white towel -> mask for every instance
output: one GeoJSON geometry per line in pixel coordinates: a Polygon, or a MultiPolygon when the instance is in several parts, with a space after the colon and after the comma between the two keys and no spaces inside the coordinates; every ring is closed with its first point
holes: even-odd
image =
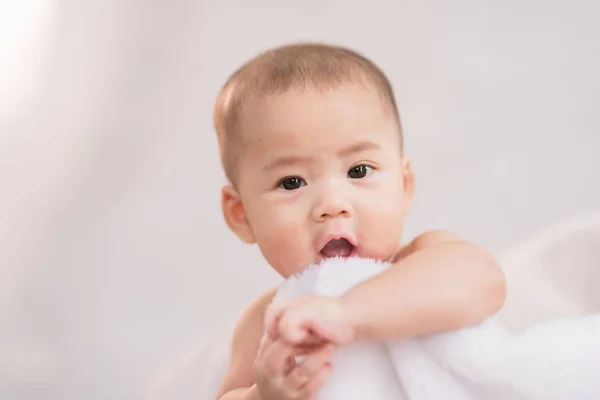
{"type": "MultiPolygon", "coordinates": [[[[474,326],[455,332],[425,336],[406,341],[374,342],[359,342],[338,349],[332,359],[333,373],[317,396],[317,400],[352,400],[356,399],[403,400],[600,400],[600,313],[577,318],[565,318],[538,324],[522,332],[511,333],[492,318],[474,326]]],[[[290,300],[303,295],[312,294],[328,296],[340,296],[353,286],[383,271],[389,264],[367,259],[352,258],[348,259],[328,259],[288,279],[279,290],[274,300],[290,300]]]]}

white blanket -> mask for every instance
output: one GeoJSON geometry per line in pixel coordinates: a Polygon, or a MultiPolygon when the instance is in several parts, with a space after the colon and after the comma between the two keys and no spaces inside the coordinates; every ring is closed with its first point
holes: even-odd
{"type": "MultiPolygon", "coordinates": [[[[360,342],[340,348],[332,357],[333,373],[316,400],[351,400],[355,399],[404,400],[600,400],[600,314],[578,318],[562,319],[538,324],[520,333],[511,333],[491,318],[475,326],[455,332],[427,336],[408,341],[374,342],[360,342]]],[[[278,291],[275,300],[288,300],[307,294],[340,296],[353,286],[383,271],[388,265],[370,259],[328,259],[320,265],[311,266],[302,273],[287,280],[278,291]]]]}

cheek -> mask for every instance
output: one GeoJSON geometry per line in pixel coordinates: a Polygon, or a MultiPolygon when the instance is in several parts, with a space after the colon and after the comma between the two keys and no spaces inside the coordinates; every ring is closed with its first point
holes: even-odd
{"type": "Polygon", "coordinates": [[[362,205],[359,220],[359,229],[364,240],[377,258],[388,259],[396,252],[400,243],[403,230],[404,218],[404,211],[403,194],[401,185],[394,185],[394,181],[388,181],[386,185],[382,185],[377,191],[377,194],[373,193],[370,197],[368,202],[362,205]]]}
{"type": "Polygon", "coordinates": [[[396,253],[401,244],[403,229],[403,217],[402,213],[398,212],[398,206],[394,209],[389,209],[387,213],[382,208],[365,217],[364,222],[360,224],[363,227],[360,229],[361,239],[365,246],[364,250],[369,257],[385,260],[390,260],[396,253]]]}
{"type": "Polygon", "coordinates": [[[391,218],[404,214],[405,205],[404,194],[404,190],[402,182],[402,175],[389,172],[381,175],[369,190],[365,192],[366,196],[366,206],[367,212],[379,219],[383,216],[387,215],[391,218]]]}
{"type": "Polygon", "coordinates": [[[269,264],[280,274],[284,276],[288,276],[292,273],[297,272],[298,267],[296,263],[301,264],[305,253],[304,251],[307,246],[306,228],[304,226],[305,216],[297,209],[291,210],[284,206],[271,204],[260,211],[253,214],[253,229],[258,247],[269,264]]]}
{"type": "Polygon", "coordinates": [[[363,227],[368,227],[371,236],[383,241],[398,240],[401,233],[404,220],[404,215],[402,206],[398,202],[394,202],[389,198],[384,201],[380,201],[376,203],[372,203],[364,212],[360,222],[363,227]]]}

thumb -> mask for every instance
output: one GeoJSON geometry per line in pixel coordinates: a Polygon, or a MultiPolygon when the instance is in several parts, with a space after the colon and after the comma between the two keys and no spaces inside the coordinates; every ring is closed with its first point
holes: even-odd
{"type": "Polygon", "coordinates": [[[276,340],[280,336],[279,323],[287,307],[286,303],[277,301],[270,304],[265,312],[264,321],[266,331],[268,335],[272,340],[276,340]]]}
{"type": "Polygon", "coordinates": [[[341,344],[349,340],[349,333],[338,323],[331,321],[316,321],[311,324],[311,330],[312,334],[318,337],[323,341],[331,342],[337,344],[341,344]]]}

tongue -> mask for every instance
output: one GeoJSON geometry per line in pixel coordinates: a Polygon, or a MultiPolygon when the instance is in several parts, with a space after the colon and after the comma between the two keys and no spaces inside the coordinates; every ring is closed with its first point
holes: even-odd
{"type": "Polygon", "coordinates": [[[346,239],[342,238],[343,239],[337,239],[329,241],[321,251],[324,256],[328,258],[339,257],[347,257],[351,254],[353,247],[346,239]]]}

